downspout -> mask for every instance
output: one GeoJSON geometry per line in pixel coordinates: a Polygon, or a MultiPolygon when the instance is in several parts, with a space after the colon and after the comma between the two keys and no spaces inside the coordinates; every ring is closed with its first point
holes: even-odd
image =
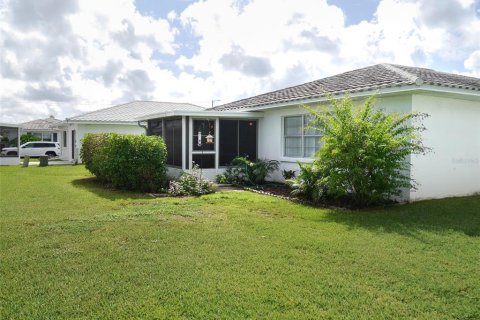
{"type": "Polygon", "coordinates": [[[137,125],[140,127],[145,129],[145,134],[148,135],[148,126],[144,125],[141,124],[141,121],[137,121],[137,125]]]}

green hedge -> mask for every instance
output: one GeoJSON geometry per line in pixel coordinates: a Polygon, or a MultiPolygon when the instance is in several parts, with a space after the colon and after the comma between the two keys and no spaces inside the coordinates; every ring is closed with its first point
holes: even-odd
{"type": "Polygon", "coordinates": [[[82,140],[82,147],[80,155],[87,169],[99,179],[103,182],[110,183],[116,188],[122,189],[155,192],[166,186],[167,180],[165,163],[167,154],[165,145],[161,137],[153,136],[133,135],[108,133],[100,134],[87,134],[82,140]]]}

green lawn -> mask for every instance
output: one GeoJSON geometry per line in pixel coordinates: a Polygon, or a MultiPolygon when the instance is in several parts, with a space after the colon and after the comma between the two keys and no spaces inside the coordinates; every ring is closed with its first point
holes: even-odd
{"type": "Polygon", "coordinates": [[[60,166],[41,168],[35,167],[0,167],[0,319],[121,319],[125,318],[164,319],[214,318],[293,319],[480,319],[480,197],[455,198],[359,212],[337,211],[312,208],[269,197],[246,192],[224,192],[198,198],[151,198],[144,195],[105,190],[98,187],[83,166],[60,166]]]}

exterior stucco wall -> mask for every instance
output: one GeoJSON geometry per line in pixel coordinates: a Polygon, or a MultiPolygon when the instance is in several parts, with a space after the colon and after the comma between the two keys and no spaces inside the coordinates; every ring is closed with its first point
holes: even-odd
{"type": "Polygon", "coordinates": [[[412,156],[412,176],[420,185],[418,191],[411,193],[411,200],[469,195],[480,192],[480,97],[476,100],[464,100],[456,98],[415,94],[413,98],[413,111],[426,113],[430,116],[423,122],[427,129],[423,135],[425,144],[434,150],[426,155],[420,155],[412,156]]]}
{"type": "Polygon", "coordinates": [[[81,147],[81,141],[87,133],[111,133],[111,132],[123,134],[145,134],[145,129],[137,125],[107,124],[75,124],[69,127],[69,131],[67,135],[69,140],[68,146],[69,152],[69,160],[72,160],[71,153],[71,138],[72,130],[76,130],[76,144],[75,157],[80,163],[81,161],[79,156],[81,147]]]}
{"type": "MultiPolygon", "coordinates": [[[[278,181],[283,181],[282,170],[298,170],[298,166],[297,161],[306,162],[311,162],[310,158],[289,158],[283,156],[283,118],[286,116],[300,115],[308,112],[301,106],[288,106],[290,107],[278,108],[264,111],[264,117],[259,120],[258,143],[258,154],[259,158],[273,159],[280,161],[280,169],[271,176],[271,180],[278,181]]],[[[407,113],[411,111],[412,103],[411,95],[405,93],[404,95],[381,97],[377,98],[376,107],[389,112],[407,113]]],[[[364,100],[361,100],[355,103],[360,103],[364,100]]],[[[404,197],[408,197],[408,193],[404,197]]]]}
{"type": "MultiPolygon", "coordinates": [[[[202,172],[202,177],[204,177],[214,182],[216,181],[216,176],[224,173],[225,172],[225,168],[219,168],[217,169],[203,169],[202,172]]],[[[169,177],[176,178],[180,176],[182,172],[192,173],[191,172],[191,170],[183,170],[179,168],[173,167],[167,165],[167,174],[169,177]]]]}

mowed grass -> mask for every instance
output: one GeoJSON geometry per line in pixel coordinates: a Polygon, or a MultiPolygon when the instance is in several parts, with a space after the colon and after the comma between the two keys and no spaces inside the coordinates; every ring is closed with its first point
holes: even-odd
{"type": "Polygon", "coordinates": [[[421,202],[409,205],[355,212],[318,209],[248,192],[224,192],[197,198],[152,198],[146,195],[108,190],[99,187],[83,166],[57,166],[44,168],[0,167],[0,319],[237,319],[480,319],[480,196],[421,202]]]}

